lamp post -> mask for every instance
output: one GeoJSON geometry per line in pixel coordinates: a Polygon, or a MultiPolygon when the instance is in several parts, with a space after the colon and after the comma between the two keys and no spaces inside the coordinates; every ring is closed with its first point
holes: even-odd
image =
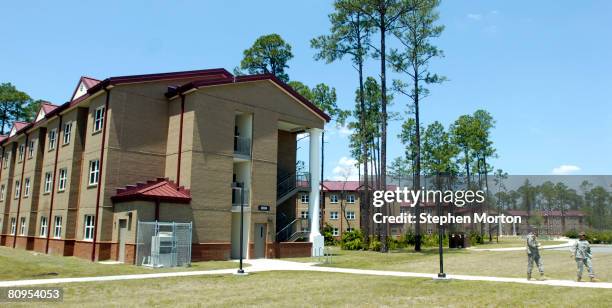
{"type": "MultiPolygon", "coordinates": [[[[446,274],[444,273],[443,252],[443,244],[444,228],[442,224],[438,224],[439,249],[439,261],[440,269],[438,274],[438,278],[442,279],[446,278],[446,274]]],[[[436,200],[437,212],[438,217],[440,217],[442,213],[441,212],[441,204],[440,200],[436,200]]],[[[440,173],[438,173],[437,176],[438,187],[441,188],[440,173]]]]}
{"type": "Polygon", "coordinates": [[[240,195],[240,204],[239,202],[240,210],[240,230],[239,241],[240,239],[239,248],[240,249],[239,256],[239,268],[236,274],[239,275],[246,275],[246,274],[243,268],[243,239],[244,233],[243,235],[244,223],[244,205],[243,207],[244,199],[244,191],[242,187],[238,185],[232,187],[233,192],[234,191],[238,191],[240,195]]]}

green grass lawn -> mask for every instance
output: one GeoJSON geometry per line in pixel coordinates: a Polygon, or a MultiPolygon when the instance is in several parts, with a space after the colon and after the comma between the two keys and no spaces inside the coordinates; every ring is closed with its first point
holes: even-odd
{"type": "Polygon", "coordinates": [[[502,283],[462,281],[437,281],[430,279],[372,276],[331,273],[301,272],[263,272],[240,277],[232,275],[206,276],[74,284],[61,285],[64,289],[64,302],[52,305],[72,306],[95,305],[102,303],[106,306],[198,306],[225,307],[250,306],[296,307],[315,306],[369,307],[388,306],[406,307],[411,306],[447,306],[462,307],[485,306],[544,306],[555,307],[562,306],[605,307],[612,296],[612,291],[601,289],[572,288],[502,283]]]}
{"type": "MultiPolygon", "coordinates": [[[[332,264],[321,264],[320,266],[398,271],[429,273],[439,273],[439,264],[438,249],[428,248],[419,253],[415,253],[409,249],[395,251],[383,254],[378,252],[364,251],[351,251],[341,250],[336,247],[332,247],[332,264]]],[[[473,251],[462,249],[444,249],[444,268],[446,273],[453,274],[479,275],[505,277],[526,277],[527,256],[525,251],[507,251],[503,252],[473,251]]],[[[546,276],[552,278],[574,280],[576,275],[576,264],[569,251],[542,250],[541,253],[546,276]]],[[[595,253],[593,261],[595,273],[601,281],[612,281],[612,254],[595,253]]],[[[317,258],[293,258],[288,260],[306,262],[317,261],[317,258]]],[[[586,271],[583,277],[587,278],[586,271]]]]}
{"type": "Polygon", "coordinates": [[[113,265],[95,263],[82,259],[74,257],[66,257],[47,255],[19,249],[14,249],[2,246],[0,249],[0,280],[43,279],[47,278],[68,277],[105,276],[110,275],[152,273],[167,271],[204,270],[231,268],[237,267],[237,263],[229,261],[220,261],[198,262],[193,263],[191,267],[166,268],[156,269],[121,264],[113,265]]]}
{"type": "MultiPolygon", "coordinates": [[[[493,238],[492,242],[488,242],[488,237],[484,244],[474,246],[474,248],[483,249],[501,248],[520,247],[526,247],[526,240],[518,237],[502,237],[497,240],[493,238]]],[[[540,244],[544,246],[549,245],[558,245],[567,243],[567,241],[547,240],[539,240],[540,244]]]]}

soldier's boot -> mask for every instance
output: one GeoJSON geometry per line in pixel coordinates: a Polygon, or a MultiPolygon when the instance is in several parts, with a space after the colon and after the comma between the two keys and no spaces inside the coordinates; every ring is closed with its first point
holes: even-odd
{"type": "Polygon", "coordinates": [[[581,277],[579,276],[577,276],[576,280],[577,282],[581,282],[581,277]]]}
{"type": "Polygon", "coordinates": [[[544,275],[544,273],[540,273],[540,275],[538,279],[540,281],[547,280],[547,279],[544,275]]]}
{"type": "Polygon", "coordinates": [[[531,273],[528,273],[527,276],[527,280],[530,281],[531,279],[531,273]]]}
{"type": "Polygon", "coordinates": [[[600,280],[594,277],[590,277],[590,282],[600,282],[600,280]]]}

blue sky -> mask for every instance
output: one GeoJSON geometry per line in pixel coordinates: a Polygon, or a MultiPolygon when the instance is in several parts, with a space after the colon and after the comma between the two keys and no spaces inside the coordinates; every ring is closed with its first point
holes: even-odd
{"type": "MultiPolygon", "coordinates": [[[[553,173],[612,174],[612,29],[612,1],[444,1],[440,8],[441,23],[447,28],[436,42],[447,56],[432,64],[432,70],[448,77],[448,82],[431,88],[431,95],[422,104],[422,119],[426,125],[437,119],[446,126],[459,116],[482,108],[490,111],[498,123],[492,135],[499,157],[492,164],[513,174],[549,174],[553,173]]],[[[340,107],[352,107],[357,80],[355,72],[348,61],[330,64],[315,61],[308,40],[329,30],[328,16],[332,9],[331,1],[126,1],[106,1],[102,4],[90,1],[3,1],[0,5],[0,35],[3,39],[0,55],[0,82],[11,82],[34,97],[62,103],[69,99],[79,77],[83,74],[101,79],[111,76],[221,67],[231,70],[239,63],[243,52],[260,34],[277,33],[293,46],[294,59],[290,61],[289,77],[312,86],[322,81],[337,88],[340,107]]],[[[326,178],[331,178],[350,161],[346,131],[329,126],[326,160],[326,178]]],[[[403,154],[403,148],[396,137],[400,121],[390,123],[389,158],[403,154]]],[[[407,98],[396,94],[392,109],[405,116],[407,98]]],[[[378,77],[378,64],[373,60],[367,65],[366,74],[378,77]]],[[[391,73],[388,81],[403,76],[391,73]]]]}

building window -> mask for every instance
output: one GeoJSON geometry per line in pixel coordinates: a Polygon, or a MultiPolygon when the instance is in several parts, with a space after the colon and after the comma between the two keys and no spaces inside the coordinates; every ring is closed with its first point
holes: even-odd
{"type": "Polygon", "coordinates": [[[24,197],[28,197],[30,194],[30,178],[26,178],[24,184],[24,197]]]}
{"type": "Polygon", "coordinates": [[[5,195],[5,185],[1,185],[0,188],[0,201],[4,201],[5,195]]]}
{"type": "Polygon", "coordinates": [[[18,199],[20,196],[20,181],[17,180],[15,183],[15,199],[18,199]]]}
{"type": "Polygon", "coordinates": [[[53,129],[49,132],[48,136],[49,140],[49,150],[51,150],[55,149],[56,141],[57,129],[53,129]]]}
{"type": "Polygon", "coordinates": [[[331,196],[330,194],[330,203],[338,203],[338,196],[336,194],[332,194],[331,196]]]}
{"type": "Polygon", "coordinates": [[[89,162],[89,184],[90,186],[95,185],[97,185],[99,180],[99,160],[94,160],[89,162]]]}
{"type": "Polygon", "coordinates": [[[84,240],[93,240],[94,232],[94,224],[95,224],[93,215],[85,215],[84,234],[84,240]]]}
{"type": "Polygon", "coordinates": [[[45,173],[44,191],[44,193],[49,193],[51,192],[52,184],[52,176],[51,172],[47,172],[48,173],[45,173]]]}
{"type": "Polygon", "coordinates": [[[28,150],[28,157],[31,158],[33,157],[34,153],[35,142],[34,141],[30,141],[29,143],[28,150]]]}
{"type": "Polygon", "coordinates": [[[25,145],[24,144],[20,144],[19,146],[18,153],[18,160],[21,161],[23,160],[24,154],[24,149],[25,145]]]}
{"type": "Polygon", "coordinates": [[[338,218],[338,212],[336,211],[331,211],[330,214],[330,219],[333,220],[337,220],[338,218]]]}
{"type": "Polygon", "coordinates": [[[351,204],[355,203],[355,195],[351,194],[347,195],[346,199],[347,203],[351,204]]]}
{"type": "Polygon", "coordinates": [[[355,212],[353,211],[348,211],[347,213],[346,211],[346,216],[347,220],[354,220],[355,218],[355,212]]]}
{"type": "Polygon", "coordinates": [[[11,229],[10,233],[11,235],[15,235],[16,233],[16,218],[14,217],[12,218],[11,219],[11,229]]]}
{"type": "Polygon", "coordinates": [[[45,216],[41,217],[40,226],[40,237],[46,237],[47,235],[48,226],[47,223],[47,217],[43,217],[45,216]]]}
{"type": "Polygon", "coordinates": [[[337,228],[333,228],[333,232],[332,235],[335,236],[339,236],[339,229],[337,228]]]}
{"type": "Polygon", "coordinates": [[[67,169],[64,168],[59,170],[59,178],[58,187],[58,191],[64,191],[66,187],[67,177],[67,169]]]}
{"type": "Polygon", "coordinates": [[[408,212],[406,208],[402,207],[400,209],[400,214],[402,215],[407,213],[408,212]]]}
{"type": "Polygon", "coordinates": [[[309,195],[307,194],[301,194],[301,203],[307,203],[305,204],[309,203],[309,195]]]}
{"type": "Polygon", "coordinates": [[[354,231],[354,228],[349,227],[348,229],[347,227],[347,232],[351,232],[354,231]]]}
{"type": "Polygon", "coordinates": [[[70,143],[71,137],[72,126],[72,122],[69,122],[64,125],[63,138],[63,144],[65,145],[70,143]]]}
{"type": "Polygon", "coordinates": [[[433,231],[432,227],[428,226],[427,229],[427,234],[431,235],[433,232],[433,231]]]}
{"type": "Polygon", "coordinates": [[[55,216],[54,221],[55,219],[54,226],[54,238],[61,238],[62,221],[62,217],[60,216],[55,216]]]}
{"type": "Polygon", "coordinates": [[[301,211],[301,218],[304,219],[308,219],[308,211],[301,211]]]}
{"type": "Polygon", "coordinates": [[[20,222],[20,235],[25,235],[26,233],[26,219],[25,217],[21,217],[20,222]]]}
{"type": "Polygon", "coordinates": [[[106,107],[102,106],[98,108],[97,108],[94,113],[94,126],[93,133],[98,132],[102,130],[104,121],[104,112],[105,108],[106,107]]]}

